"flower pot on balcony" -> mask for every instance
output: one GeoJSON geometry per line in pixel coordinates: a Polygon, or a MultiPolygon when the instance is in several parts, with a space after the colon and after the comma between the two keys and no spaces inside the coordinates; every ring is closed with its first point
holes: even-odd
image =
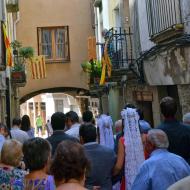
{"type": "Polygon", "coordinates": [[[7,12],[10,12],[8,13],[13,12],[18,12],[19,10],[19,6],[18,1],[13,1],[15,2],[8,2],[6,5],[7,12]]]}
{"type": "Polygon", "coordinates": [[[25,71],[12,71],[11,74],[11,81],[12,83],[20,86],[24,86],[26,83],[26,76],[25,71]]]}

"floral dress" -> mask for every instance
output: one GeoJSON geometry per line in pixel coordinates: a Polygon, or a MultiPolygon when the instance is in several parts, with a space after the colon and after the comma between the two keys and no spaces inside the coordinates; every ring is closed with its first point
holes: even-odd
{"type": "Polygon", "coordinates": [[[23,183],[24,177],[26,172],[22,170],[15,168],[4,167],[0,167],[0,190],[24,190],[24,186],[23,183]]]}

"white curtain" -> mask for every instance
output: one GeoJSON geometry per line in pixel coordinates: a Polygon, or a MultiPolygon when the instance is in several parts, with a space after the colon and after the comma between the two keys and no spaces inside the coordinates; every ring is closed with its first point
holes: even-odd
{"type": "Polygon", "coordinates": [[[51,57],[52,59],[52,39],[51,30],[45,29],[43,29],[42,32],[42,54],[46,56],[46,58],[50,59],[51,57]]]}

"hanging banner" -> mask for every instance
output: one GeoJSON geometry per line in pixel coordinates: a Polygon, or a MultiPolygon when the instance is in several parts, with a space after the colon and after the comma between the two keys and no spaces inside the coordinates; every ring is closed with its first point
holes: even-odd
{"type": "Polygon", "coordinates": [[[36,56],[31,59],[31,66],[32,78],[35,79],[42,79],[46,78],[46,71],[45,56],[43,55],[39,55],[41,56],[36,56]]]}
{"type": "Polygon", "coordinates": [[[6,65],[10,67],[13,67],[12,51],[10,44],[10,42],[8,36],[6,27],[4,23],[3,22],[2,26],[4,38],[4,40],[6,51],[6,65]]]}

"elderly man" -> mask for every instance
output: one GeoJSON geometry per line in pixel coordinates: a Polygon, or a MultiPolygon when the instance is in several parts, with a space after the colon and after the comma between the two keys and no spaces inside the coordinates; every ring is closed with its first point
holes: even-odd
{"type": "Polygon", "coordinates": [[[175,101],[172,97],[166,97],[162,99],[160,105],[161,111],[164,117],[164,121],[156,128],[163,130],[167,135],[169,140],[169,146],[168,150],[173,153],[179,155],[185,159],[189,164],[190,162],[190,127],[187,127],[189,126],[183,124],[176,120],[175,115],[177,111],[177,105],[175,101]]]}
{"type": "Polygon", "coordinates": [[[132,190],[165,190],[171,185],[177,181],[189,175],[190,175],[190,168],[187,162],[181,157],[167,151],[169,144],[167,136],[162,130],[157,129],[153,129],[148,132],[147,136],[147,140],[145,146],[146,151],[150,154],[150,158],[145,161],[141,166],[139,171],[132,186],[132,190]]]}
{"type": "Polygon", "coordinates": [[[189,176],[187,177],[186,177],[182,179],[175,183],[166,190],[189,190],[190,188],[190,176],[189,176]]]}

